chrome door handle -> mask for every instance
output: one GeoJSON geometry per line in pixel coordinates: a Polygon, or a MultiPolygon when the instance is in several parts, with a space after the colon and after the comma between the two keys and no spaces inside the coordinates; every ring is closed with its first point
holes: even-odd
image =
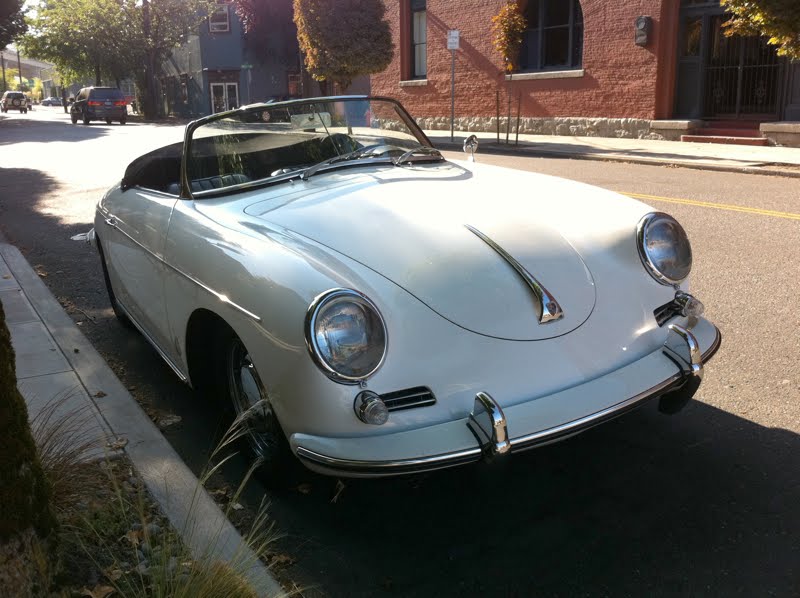
{"type": "Polygon", "coordinates": [[[106,224],[112,227],[116,227],[117,223],[117,221],[115,217],[111,216],[107,218],[106,217],[105,222],[106,224]]]}

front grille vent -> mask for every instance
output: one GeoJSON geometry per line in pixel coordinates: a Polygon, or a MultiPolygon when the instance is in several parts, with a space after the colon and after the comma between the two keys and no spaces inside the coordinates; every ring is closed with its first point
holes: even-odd
{"type": "Polygon", "coordinates": [[[430,389],[426,387],[415,387],[380,395],[380,397],[386,405],[389,411],[396,411],[413,408],[430,406],[436,404],[436,398],[430,389]]]}
{"type": "Polygon", "coordinates": [[[674,317],[681,315],[681,311],[682,307],[674,300],[659,307],[654,310],[654,315],[657,322],[660,327],[674,317]]]}

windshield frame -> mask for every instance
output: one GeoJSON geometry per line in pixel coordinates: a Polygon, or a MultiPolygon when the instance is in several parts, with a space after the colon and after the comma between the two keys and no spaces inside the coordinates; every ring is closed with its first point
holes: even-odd
{"type": "MultiPolygon", "coordinates": [[[[384,96],[356,95],[338,95],[296,99],[277,102],[264,102],[245,105],[235,109],[214,114],[194,120],[188,123],[185,130],[180,170],[180,199],[203,199],[207,197],[218,197],[219,193],[208,194],[204,193],[202,197],[196,198],[191,190],[188,172],[188,161],[191,154],[193,135],[196,130],[204,125],[236,115],[265,108],[277,108],[285,106],[289,107],[297,105],[327,102],[361,100],[386,102],[392,104],[398,115],[409,130],[417,139],[420,144],[424,146],[434,147],[428,137],[398,100],[384,96]]],[[[250,184],[236,185],[236,191],[244,190],[248,188],[268,186],[300,177],[306,169],[300,169],[271,180],[263,178],[250,184]]],[[[375,159],[369,162],[376,163],[375,159]]]]}

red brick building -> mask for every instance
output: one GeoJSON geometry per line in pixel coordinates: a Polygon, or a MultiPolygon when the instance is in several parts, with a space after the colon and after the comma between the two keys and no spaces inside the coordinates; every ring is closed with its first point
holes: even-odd
{"type": "Polygon", "coordinates": [[[523,131],[538,132],[657,137],[669,123],[651,125],[651,121],[683,119],[689,129],[698,126],[696,119],[756,121],[800,120],[800,66],[780,59],[760,38],[726,38],[720,31],[726,16],[716,0],[519,0],[528,24],[517,72],[505,74],[501,58],[493,45],[492,20],[507,0],[384,0],[395,43],[395,59],[385,71],[371,78],[372,93],[397,97],[429,128],[448,128],[450,115],[451,53],[446,47],[448,30],[460,31],[460,47],[455,53],[455,111],[458,129],[494,129],[499,104],[500,117],[507,115],[509,95],[514,118],[519,98],[523,131]]]}

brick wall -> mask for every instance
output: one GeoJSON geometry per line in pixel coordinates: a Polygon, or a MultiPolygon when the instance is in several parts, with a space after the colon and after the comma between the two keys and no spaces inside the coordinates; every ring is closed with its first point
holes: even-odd
{"type": "Polygon", "coordinates": [[[417,117],[450,116],[451,53],[446,48],[446,32],[450,29],[460,29],[460,50],[456,52],[456,116],[492,117],[496,111],[496,92],[501,91],[501,116],[507,112],[506,95],[511,90],[515,114],[517,94],[521,94],[521,115],[532,117],[606,117],[651,119],[671,117],[679,0],[581,0],[584,19],[583,77],[512,81],[510,86],[502,71],[502,60],[492,44],[491,20],[506,0],[427,0],[427,85],[402,86],[401,81],[408,72],[408,0],[384,0],[395,43],[395,58],[387,69],[371,78],[372,94],[396,97],[417,117]],[[634,20],[640,14],[653,18],[651,40],[646,48],[634,45],[634,20]]]}

